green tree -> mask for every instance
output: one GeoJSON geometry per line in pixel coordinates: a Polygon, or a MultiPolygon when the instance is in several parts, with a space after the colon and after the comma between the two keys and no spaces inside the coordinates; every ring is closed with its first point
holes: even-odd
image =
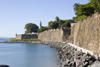
{"type": "Polygon", "coordinates": [[[65,22],[74,23],[76,23],[74,20],[70,19],[66,20],[65,21],[65,22]]]}
{"type": "Polygon", "coordinates": [[[60,25],[61,25],[66,22],[63,20],[59,20],[60,25]]]}
{"type": "Polygon", "coordinates": [[[70,20],[68,21],[67,19],[63,25],[63,27],[68,28],[72,27],[71,26],[70,22],[71,23],[70,21],[72,20],[70,20]]]}
{"type": "Polygon", "coordinates": [[[59,17],[56,16],[55,20],[56,18],[56,21],[58,21],[60,20],[59,17]]]}
{"type": "Polygon", "coordinates": [[[58,21],[59,25],[60,28],[61,25],[59,21],[60,20],[58,16],[55,17],[56,21],[58,21]]]}
{"type": "Polygon", "coordinates": [[[53,21],[50,21],[48,24],[48,28],[50,29],[54,29],[55,27],[55,25],[53,21]]]}
{"type": "Polygon", "coordinates": [[[55,29],[59,27],[59,21],[53,21],[55,22],[51,21],[50,21],[48,25],[48,28],[51,29],[55,29]]]}
{"type": "Polygon", "coordinates": [[[36,24],[32,23],[29,23],[25,25],[25,29],[26,29],[25,33],[33,33],[31,32],[37,33],[37,32],[39,28],[36,24]]]}
{"type": "Polygon", "coordinates": [[[42,32],[49,29],[47,28],[49,27],[46,27],[42,26],[39,30],[38,28],[38,33],[42,32]]]}
{"type": "Polygon", "coordinates": [[[42,26],[42,22],[40,20],[40,29],[42,26]]]}
{"type": "Polygon", "coordinates": [[[75,3],[73,7],[74,7],[74,10],[76,14],[76,10],[77,11],[80,4],[76,3],[75,3]]]}
{"type": "Polygon", "coordinates": [[[90,3],[88,4],[92,4],[90,6],[94,8],[94,13],[100,10],[100,0],[90,0],[90,3]]]}
{"type": "Polygon", "coordinates": [[[77,22],[76,17],[73,17],[72,20],[76,23],[77,22]]]}
{"type": "Polygon", "coordinates": [[[59,21],[54,21],[54,29],[57,29],[59,26],[59,21]]]}
{"type": "MultiPolygon", "coordinates": [[[[58,20],[52,21],[51,20],[48,24],[48,29],[53,29],[62,28],[60,27],[64,25],[64,27],[70,27],[71,26],[70,23],[74,23],[76,22],[72,19],[64,20],[60,20],[60,18],[58,22],[58,20]]],[[[56,18],[57,18],[57,17],[56,16],[56,18]]]]}
{"type": "Polygon", "coordinates": [[[65,22],[63,25],[63,27],[68,28],[72,27],[70,26],[72,25],[68,22],[65,22]]]}
{"type": "Polygon", "coordinates": [[[76,2],[74,5],[74,9],[76,16],[74,19],[78,21],[83,19],[95,13],[96,11],[97,13],[100,9],[100,0],[89,0],[89,3],[85,4],[80,4],[79,6],[76,2]]]}
{"type": "Polygon", "coordinates": [[[75,13],[76,15],[75,19],[78,21],[84,19],[88,16],[94,13],[94,8],[90,6],[92,5],[89,3],[87,4],[81,5],[83,4],[79,5],[79,6],[75,13]]]}

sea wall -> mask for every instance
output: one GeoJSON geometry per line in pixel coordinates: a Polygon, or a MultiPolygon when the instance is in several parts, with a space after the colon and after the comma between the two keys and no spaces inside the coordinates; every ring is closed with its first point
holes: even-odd
{"type": "Polygon", "coordinates": [[[58,42],[67,41],[65,40],[69,37],[70,33],[70,29],[50,29],[52,30],[47,30],[43,32],[38,34],[38,39],[40,39],[42,41],[53,41],[58,42]]]}
{"type": "Polygon", "coordinates": [[[38,38],[38,34],[20,34],[22,35],[18,35],[17,34],[16,39],[31,39],[38,38]]]}
{"type": "Polygon", "coordinates": [[[85,19],[80,21],[74,25],[71,29],[71,34],[69,38],[69,41],[78,46],[89,50],[94,52],[94,56],[96,53],[96,55],[100,54],[100,11],[90,16],[85,19]]]}

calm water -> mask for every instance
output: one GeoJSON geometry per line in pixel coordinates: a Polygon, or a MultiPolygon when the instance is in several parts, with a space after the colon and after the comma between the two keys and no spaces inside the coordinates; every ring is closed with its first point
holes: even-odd
{"type": "Polygon", "coordinates": [[[0,39],[0,42],[9,41],[11,39],[0,39]]]}
{"type": "Polygon", "coordinates": [[[10,66],[11,67],[58,67],[59,65],[59,58],[57,58],[57,52],[53,49],[46,45],[38,44],[33,44],[19,43],[0,43],[0,64],[5,64],[10,66]]]}

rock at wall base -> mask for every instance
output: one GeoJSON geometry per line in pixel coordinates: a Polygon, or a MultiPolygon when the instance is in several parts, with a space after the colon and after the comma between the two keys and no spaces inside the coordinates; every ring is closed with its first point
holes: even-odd
{"type": "Polygon", "coordinates": [[[95,61],[91,66],[92,67],[100,67],[100,62],[99,61],[95,61]]]}

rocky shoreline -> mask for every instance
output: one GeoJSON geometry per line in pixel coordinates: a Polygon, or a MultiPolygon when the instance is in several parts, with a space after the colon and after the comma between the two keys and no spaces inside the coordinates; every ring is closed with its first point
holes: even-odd
{"type": "Polygon", "coordinates": [[[18,42],[19,41],[15,42],[1,42],[4,43],[30,43],[39,44],[37,43],[42,44],[44,44],[50,46],[50,47],[55,49],[58,53],[58,57],[60,58],[60,66],[58,67],[100,67],[100,62],[96,60],[94,56],[88,53],[84,53],[81,51],[79,51],[75,48],[66,43],[62,42],[54,42],[40,41],[32,41],[28,42],[30,41],[18,42]]]}
{"type": "Polygon", "coordinates": [[[61,64],[60,67],[98,67],[100,65],[100,62],[99,61],[96,61],[95,57],[88,53],[87,54],[82,52],[82,51],[77,51],[77,49],[73,47],[71,47],[70,45],[67,44],[67,43],[61,43],[61,42],[43,42],[56,50],[55,50],[58,51],[59,54],[58,54],[58,56],[60,59],[61,64]],[[96,66],[97,64],[94,64],[98,62],[99,64],[98,66],[96,66]],[[95,62],[96,61],[96,62],[95,62]],[[95,62],[95,63],[94,62],[95,62]]]}

